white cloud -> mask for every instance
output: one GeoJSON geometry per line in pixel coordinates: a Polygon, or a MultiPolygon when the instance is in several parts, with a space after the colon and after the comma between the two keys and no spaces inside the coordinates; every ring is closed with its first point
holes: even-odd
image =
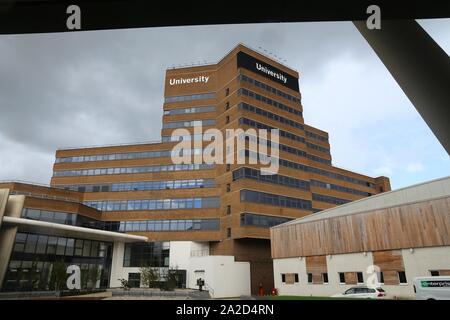
{"type": "Polygon", "coordinates": [[[420,172],[424,170],[425,168],[425,166],[421,163],[415,162],[417,163],[411,163],[407,165],[405,169],[406,169],[407,172],[420,172]]]}
{"type": "Polygon", "coordinates": [[[386,166],[382,166],[373,170],[373,172],[375,175],[382,176],[391,176],[393,174],[393,170],[390,167],[386,166]]]}

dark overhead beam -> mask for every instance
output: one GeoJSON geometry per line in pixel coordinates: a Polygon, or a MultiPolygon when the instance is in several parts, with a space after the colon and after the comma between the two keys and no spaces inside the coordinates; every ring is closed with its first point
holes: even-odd
{"type": "Polygon", "coordinates": [[[429,127],[446,150],[450,155],[450,59],[446,52],[438,45],[415,20],[399,20],[397,21],[381,21],[381,30],[369,30],[366,25],[366,21],[353,21],[356,27],[376,53],[429,127]]]}

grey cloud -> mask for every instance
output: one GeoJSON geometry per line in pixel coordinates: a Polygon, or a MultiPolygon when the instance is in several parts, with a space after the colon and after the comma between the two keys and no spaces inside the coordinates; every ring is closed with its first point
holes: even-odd
{"type": "MultiPolygon", "coordinates": [[[[0,145],[6,146],[9,154],[19,152],[17,165],[24,166],[21,170],[12,171],[10,165],[1,165],[0,177],[10,177],[12,172],[20,179],[32,179],[48,183],[55,149],[59,147],[123,143],[159,139],[161,124],[165,68],[172,65],[202,61],[215,62],[240,42],[255,48],[262,47],[288,60],[287,64],[299,70],[303,82],[320,82],[328,63],[342,55],[348,55],[360,61],[374,61],[375,55],[350,22],[336,23],[304,23],[214,26],[202,27],[176,27],[152,29],[133,29],[52,34],[0,36],[0,145]],[[34,156],[39,158],[39,169],[35,164],[34,156]],[[29,157],[22,156],[29,149],[29,157]]],[[[433,25],[434,31],[441,35],[448,23],[433,25]]],[[[305,106],[309,113],[315,112],[312,107],[305,106]]]]}

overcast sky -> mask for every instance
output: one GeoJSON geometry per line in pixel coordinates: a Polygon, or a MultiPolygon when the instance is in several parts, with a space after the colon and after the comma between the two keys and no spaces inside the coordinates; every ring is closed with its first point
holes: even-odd
{"type": "MultiPolygon", "coordinates": [[[[261,47],[287,60],[288,65],[299,71],[305,122],[329,132],[333,165],[372,176],[384,175],[389,176],[394,189],[444,176],[450,175],[450,160],[448,155],[370,47],[350,22],[322,23],[261,24],[221,26],[155,28],[31,35],[0,35],[0,180],[20,180],[48,183],[51,176],[55,150],[62,147],[85,146],[159,140],[161,125],[165,68],[174,65],[201,61],[216,62],[239,42],[254,48],[261,47]]],[[[420,23],[448,54],[450,50],[450,19],[420,21],[420,23]]]]}

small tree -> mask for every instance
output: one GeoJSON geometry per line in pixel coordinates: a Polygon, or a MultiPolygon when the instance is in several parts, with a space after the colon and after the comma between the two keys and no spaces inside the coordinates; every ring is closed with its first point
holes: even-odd
{"type": "Polygon", "coordinates": [[[154,268],[150,267],[141,267],[140,270],[141,276],[141,280],[144,285],[150,288],[153,287],[158,279],[159,278],[157,273],[154,268]]]}
{"type": "Polygon", "coordinates": [[[57,291],[64,289],[66,280],[67,280],[66,265],[61,259],[60,261],[55,261],[52,266],[52,271],[50,279],[50,289],[57,291]]]}
{"type": "Polygon", "coordinates": [[[162,285],[162,288],[163,290],[172,291],[176,288],[177,284],[178,276],[178,268],[168,268],[164,275],[165,281],[162,285]]]}
{"type": "Polygon", "coordinates": [[[91,289],[95,289],[97,281],[100,279],[101,275],[101,269],[97,266],[92,267],[94,268],[89,269],[89,273],[88,275],[90,287],[91,289]]]}
{"type": "Polygon", "coordinates": [[[123,279],[118,279],[121,283],[121,288],[125,290],[130,290],[130,286],[127,279],[121,278],[123,279]]]}

